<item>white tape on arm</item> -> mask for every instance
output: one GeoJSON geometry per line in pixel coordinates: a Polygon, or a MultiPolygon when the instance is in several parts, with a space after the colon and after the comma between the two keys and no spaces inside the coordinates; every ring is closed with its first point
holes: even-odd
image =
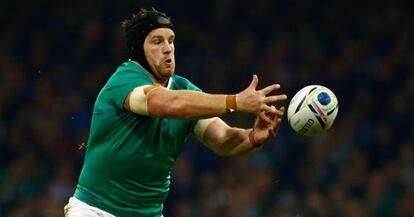
{"type": "Polygon", "coordinates": [[[149,87],[152,85],[144,85],[136,88],[130,93],[129,106],[130,110],[135,113],[137,114],[144,115],[148,115],[147,106],[147,97],[148,93],[145,93],[144,89],[147,87],[149,87]]]}
{"type": "Polygon", "coordinates": [[[214,118],[202,119],[198,120],[198,121],[194,128],[194,132],[195,136],[200,140],[198,141],[203,141],[204,135],[205,132],[208,126],[214,121],[218,119],[218,117],[212,117],[214,118]]]}

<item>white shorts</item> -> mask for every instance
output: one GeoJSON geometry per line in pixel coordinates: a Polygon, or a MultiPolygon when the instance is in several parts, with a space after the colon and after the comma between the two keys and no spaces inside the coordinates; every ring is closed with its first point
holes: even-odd
{"type": "Polygon", "coordinates": [[[74,197],[70,197],[68,204],[64,207],[64,211],[65,217],[115,217],[115,216],[107,212],[95,207],[89,205],[81,201],[74,197]]]}

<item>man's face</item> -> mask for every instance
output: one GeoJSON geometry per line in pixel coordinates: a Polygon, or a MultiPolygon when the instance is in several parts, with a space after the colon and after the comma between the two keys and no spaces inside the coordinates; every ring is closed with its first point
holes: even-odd
{"type": "Polygon", "coordinates": [[[151,69],[158,77],[166,80],[167,79],[172,76],[175,70],[174,40],[175,36],[174,32],[168,28],[158,28],[151,31],[146,37],[144,43],[144,53],[147,61],[151,69]]]}

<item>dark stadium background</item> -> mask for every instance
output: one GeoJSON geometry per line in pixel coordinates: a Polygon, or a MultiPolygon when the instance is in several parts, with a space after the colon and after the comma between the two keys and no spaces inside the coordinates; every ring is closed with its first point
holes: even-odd
{"type": "MultiPolygon", "coordinates": [[[[176,28],[177,73],[188,78],[205,91],[212,93],[237,93],[248,85],[253,73],[258,73],[260,87],[276,82],[281,84],[284,92],[291,97],[302,87],[311,84],[322,84],[335,92],[339,100],[339,114],[332,128],[324,135],[312,138],[300,137],[291,130],[285,120],[277,138],[273,140],[262,150],[246,157],[226,159],[214,155],[193,138],[190,139],[174,170],[170,194],[165,209],[166,217],[273,217],[306,216],[352,217],[367,216],[414,216],[414,147],[413,143],[414,79],[414,30],[413,3],[409,1],[329,1],[325,0],[305,1],[282,0],[158,1],[36,1],[0,1],[0,216],[24,217],[63,216],[63,207],[74,190],[84,157],[84,148],[78,149],[86,141],[94,99],[106,80],[120,63],[128,58],[119,24],[140,6],[153,5],[173,18],[176,28]]],[[[253,118],[240,115],[232,115],[224,119],[235,126],[246,127],[252,126],[253,118]]]]}

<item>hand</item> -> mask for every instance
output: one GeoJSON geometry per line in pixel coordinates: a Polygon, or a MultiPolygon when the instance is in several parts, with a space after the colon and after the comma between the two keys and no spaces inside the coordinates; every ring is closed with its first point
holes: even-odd
{"type": "Polygon", "coordinates": [[[260,115],[256,117],[255,123],[253,127],[254,142],[257,144],[262,144],[266,142],[272,138],[276,136],[281,124],[281,120],[283,115],[286,109],[282,106],[281,108],[277,109],[273,106],[271,106],[272,111],[273,110],[277,110],[279,112],[273,113],[269,113],[264,111],[260,113],[260,115]]]}
{"type": "Polygon", "coordinates": [[[268,96],[271,92],[280,89],[280,84],[274,84],[266,87],[260,90],[256,90],[257,85],[258,83],[258,79],[257,75],[254,75],[251,84],[244,90],[237,95],[237,110],[241,112],[252,114],[258,116],[260,112],[265,111],[268,113],[280,116],[284,115],[280,111],[276,109],[272,109],[269,105],[286,100],[287,96],[283,94],[281,95],[272,95],[268,96]]]}

